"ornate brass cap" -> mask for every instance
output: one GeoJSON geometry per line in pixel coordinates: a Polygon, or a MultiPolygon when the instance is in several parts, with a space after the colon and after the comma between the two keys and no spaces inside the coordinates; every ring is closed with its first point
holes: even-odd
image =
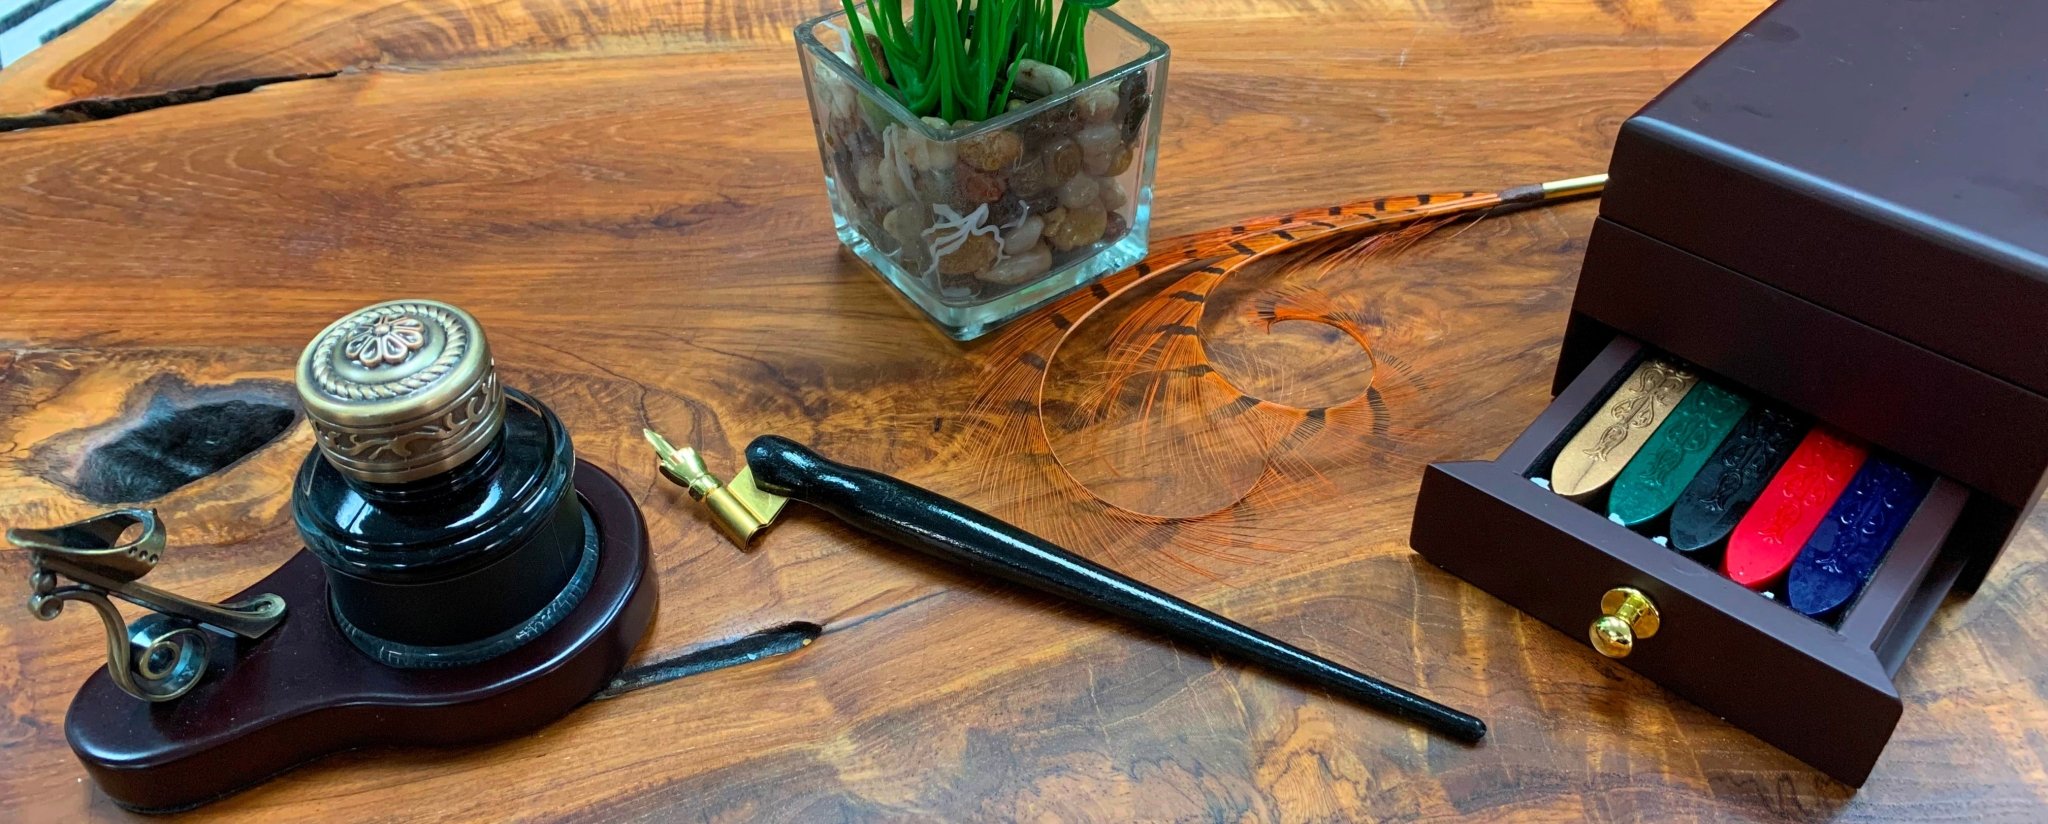
{"type": "Polygon", "coordinates": [[[476,320],[461,309],[438,301],[411,299],[383,302],[350,314],[328,326],[305,348],[297,368],[297,389],[325,459],[347,476],[373,483],[400,483],[429,477],[460,465],[483,450],[502,428],[505,404],[484,332],[476,320]]]}

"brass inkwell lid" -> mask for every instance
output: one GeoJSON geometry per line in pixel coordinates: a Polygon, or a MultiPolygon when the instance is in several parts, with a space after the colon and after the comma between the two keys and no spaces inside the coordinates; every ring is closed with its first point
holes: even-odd
{"type": "Polygon", "coordinates": [[[506,403],[481,326],[466,311],[438,301],[410,299],[379,303],[346,316],[327,327],[306,347],[297,366],[297,388],[305,411],[317,434],[318,447],[331,464],[351,479],[377,484],[399,484],[430,477],[458,466],[483,451],[502,428],[506,403]]]}

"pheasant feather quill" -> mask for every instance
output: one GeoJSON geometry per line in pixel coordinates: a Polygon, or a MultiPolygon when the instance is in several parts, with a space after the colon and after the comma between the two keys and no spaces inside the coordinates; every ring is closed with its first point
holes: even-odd
{"type": "Polygon", "coordinates": [[[1375,198],[1300,210],[1162,241],[1144,260],[1017,321],[984,350],[984,376],[956,444],[976,458],[984,497],[1011,503],[1013,519],[1066,546],[1119,564],[1161,567],[1168,573],[1215,578],[1223,569],[1269,560],[1298,542],[1289,535],[1308,519],[1298,516],[1337,499],[1327,473],[1338,466],[1377,460],[1399,461],[1388,442],[1427,434],[1401,425],[1401,411],[1421,404],[1427,386],[1405,360],[1376,346],[1373,321],[1360,309],[1314,285],[1329,272],[1398,256],[1438,230],[1504,206],[1530,205],[1600,190],[1604,175],[1486,192],[1467,191],[1375,198]],[[1268,276],[1310,281],[1266,292],[1252,301],[1252,321],[1270,330],[1276,323],[1303,322],[1329,327],[1358,347],[1369,363],[1371,380],[1356,396],[1323,406],[1294,404],[1263,396],[1246,385],[1265,366],[1213,352],[1204,329],[1221,289],[1268,260],[1280,266],[1268,276]],[[1093,369],[1055,387],[1055,366],[1081,333],[1114,312],[1122,310],[1093,369]]]}

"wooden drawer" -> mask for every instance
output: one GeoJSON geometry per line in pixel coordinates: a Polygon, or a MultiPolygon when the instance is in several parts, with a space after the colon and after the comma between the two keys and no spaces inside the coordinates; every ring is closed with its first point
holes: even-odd
{"type": "Polygon", "coordinates": [[[1616,338],[1497,460],[1434,464],[1423,480],[1410,542],[1426,559],[1565,633],[1590,649],[1588,627],[1602,614],[1601,597],[1614,586],[1632,586],[1651,598],[1663,619],[1657,635],[1641,640],[1621,663],[1843,782],[1860,787],[1891,735],[1903,708],[1892,678],[1937,605],[1954,585],[1963,565],[1961,555],[1943,548],[1971,491],[1947,478],[1938,479],[1859,597],[1834,626],[1809,618],[1530,480],[1535,471],[1633,368],[1643,348],[1628,338],[1616,338]]]}

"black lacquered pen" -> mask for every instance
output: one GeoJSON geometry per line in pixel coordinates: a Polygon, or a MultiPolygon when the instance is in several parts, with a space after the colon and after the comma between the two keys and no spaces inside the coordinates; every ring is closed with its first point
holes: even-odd
{"type": "Polygon", "coordinates": [[[713,477],[693,449],[678,449],[650,430],[645,434],[660,456],[664,473],[709,507],[720,527],[744,547],[776,517],[788,499],[803,501],[877,537],[989,575],[1100,609],[1198,646],[1256,663],[1469,743],[1479,741],[1487,731],[1482,720],[1312,654],[1192,604],[1080,556],[977,509],[881,473],[835,462],[781,436],[760,436],[746,448],[746,467],[728,484],[713,477]]]}

